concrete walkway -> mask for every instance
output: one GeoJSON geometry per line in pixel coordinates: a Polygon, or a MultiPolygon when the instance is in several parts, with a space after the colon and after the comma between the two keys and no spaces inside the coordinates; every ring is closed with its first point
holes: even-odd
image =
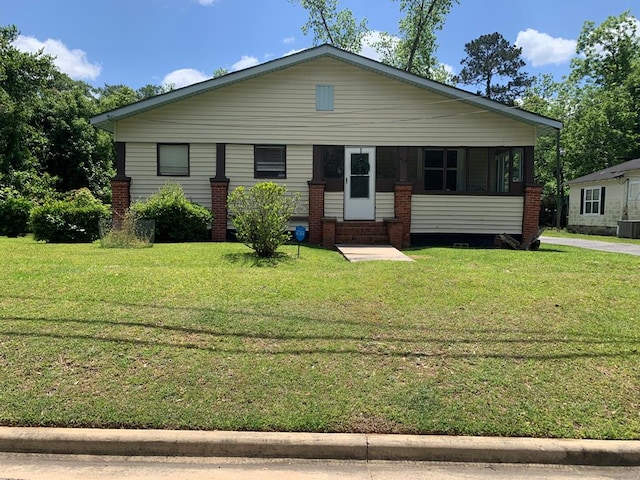
{"type": "Polygon", "coordinates": [[[541,236],[540,240],[542,244],[563,245],[589,249],[608,252],[628,254],[633,255],[640,256],[640,245],[636,244],[607,242],[603,241],[581,239],[541,236]]]}
{"type": "Polygon", "coordinates": [[[388,245],[336,245],[336,247],[348,261],[352,262],[380,260],[395,261],[406,261],[410,262],[415,261],[392,246],[388,245]]]}
{"type": "Polygon", "coordinates": [[[492,463],[525,463],[567,465],[619,466],[640,466],[640,441],[586,440],[423,435],[279,433],[199,431],[87,429],[26,427],[0,427],[0,452],[15,453],[94,455],[125,456],[216,457],[278,458],[383,461],[418,461],[492,463]]]}

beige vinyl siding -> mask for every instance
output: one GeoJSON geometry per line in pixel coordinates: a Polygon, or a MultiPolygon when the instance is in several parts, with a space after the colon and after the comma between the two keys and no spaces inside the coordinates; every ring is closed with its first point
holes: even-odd
{"type": "Polygon", "coordinates": [[[395,217],[395,196],[394,192],[380,192],[376,194],[376,203],[375,207],[376,221],[381,221],[386,218],[391,218],[395,217]]]}
{"type": "Polygon", "coordinates": [[[344,192],[325,192],[325,196],[324,215],[327,217],[331,217],[335,218],[339,221],[343,221],[344,207],[344,192]]]}
{"type": "Polygon", "coordinates": [[[412,195],[412,218],[411,233],[452,233],[475,234],[496,234],[500,233],[517,234],[522,234],[523,204],[522,197],[430,195],[412,195]]]}
{"type": "Polygon", "coordinates": [[[535,144],[535,127],[495,113],[485,112],[474,106],[426,90],[331,58],[323,58],[231,85],[171,104],[119,121],[116,127],[116,140],[121,141],[208,142],[215,141],[240,144],[257,144],[262,143],[311,145],[316,144],[398,146],[523,146],[535,144]],[[318,84],[334,86],[334,111],[316,111],[316,88],[318,84]]]}
{"type": "Polygon", "coordinates": [[[211,195],[210,178],[215,176],[216,158],[216,144],[190,144],[189,151],[190,173],[188,177],[183,176],[177,177],[157,175],[157,143],[147,143],[129,142],[126,146],[126,175],[132,178],[130,192],[132,202],[146,199],[151,195],[157,192],[162,186],[168,182],[180,183],[183,187],[186,195],[190,200],[211,210],[211,195]]]}

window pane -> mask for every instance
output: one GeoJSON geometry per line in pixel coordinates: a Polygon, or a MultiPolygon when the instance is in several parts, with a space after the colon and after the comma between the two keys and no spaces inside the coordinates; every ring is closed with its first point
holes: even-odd
{"type": "Polygon", "coordinates": [[[158,145],[158,171],[159,175],[176,176],[187,176],[189,173],[189,146],[184,144],[180,145],[160,144],[162,145],[158,145]]]}
{"type": "Polygon", "coordinates": [[[455,170],[447,170],[446,175],[447,183],[446,187],[447,191],[457,191],[457,171],[455,170]]]}
{"type": "Polygon", "coordinates": [[[592,190],[587,189],[586,191],[585,189],[585,200],[587,201],[591,201],[592,199],[592,190]]]}
{"type": "Polygon", "coordinates": [[[446,167],[448,170],[451,169],[455,169],[457,168],[458,158],[458,151],[456,150],[448,150],[447,153],[447,162],[446,167]]]}
{"type": "Polygon", "coordinates": [[[599,199],[600,189],[593,189],[592,192],[592,197],[594,201],[598,201],[599,199]]]}
{"type": "Polygon", "coordinates": [[[501,150],[496,152],[495,158],[496,160],[496,192],[509,192],[509,152],[505,150],[501,150]]]}
{"type": "Polygon", "coordinates": [[[321,150],[322,151],[323,171],[324,178],[343,178],[344,174],[344,146],[323,146],[321,150]]]}
{"type": "Polygon", "coordinates": [[[352,176],[350,182],[350,186],[351,198],[369,198],[369,176],[352,176]]]}
{"type": "Polygon", "coordinates": [[[443,178],[441,170],[426,170],[425,173],[425,189],[428,190],[440,190],[438,191],[444,190],[443,185],[443,178]]]}
{"type": "Polygon", "coordinates": [[[522,174],[523,152],[523,148],[514,148],[512,151],[512,181],[517,183],[518,182],[522,182],[522,174]]]}
{"type": "Polygon", "coordinates": [[[286,148],[283,146],[255,146],[255,174],[257,178],[286,178],[286,148]]]}
{"type": "Polygon", "coordinates": [[[376,162],[376,177],[383,179],[396,179],[396,170],[397,148],[393,147],[381,147],[377,149],[376,162]]]}
{"type": "Polygon", "coordinates": [[[588,213],[592,213],[592,204],[593,203],[589,202],[585,204],[585,212],[588,213]]]}
{"type": "Polygon", "coordinates": [[[351,175],[368,175],[370,170],[369,155],[365,153],[360,154],[351,154],[351,175]]]}
{"type": "Polygon", "coordinates": [[[407,175],[409,179],[413,180],[417,180],[419,177],[419,165],[418,167],[419,149],[417,148],[408,148],[407,169],[407,175]]]}
{"type": "Polygon", "coordinates": [[[444,166],[444,152],[436,150],[425,150],[425,168],[438,168],[442,169],[444,166]]]}
{"type": "Polygon", "coordinates": [[[599,213],[599,203],[594,202],[593,204],[592,213],[596,213],[595,214],[599,213]]]}

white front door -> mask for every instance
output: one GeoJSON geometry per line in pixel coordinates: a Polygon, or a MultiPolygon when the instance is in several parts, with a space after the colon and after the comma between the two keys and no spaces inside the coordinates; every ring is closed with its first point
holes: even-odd
{"type": "Polygon", "coordinates": [[[344,220],[375,220],[375,167],[376,163],[375,154],[375,147],[345,147],[344,220]]]}

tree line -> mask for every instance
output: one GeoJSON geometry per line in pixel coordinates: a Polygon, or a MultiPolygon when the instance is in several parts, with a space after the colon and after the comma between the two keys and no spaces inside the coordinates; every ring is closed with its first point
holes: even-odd
{"type": "MultiPolygon", "coordinates": [[[[541,137],[536,148],[536,174],[547,195],[562,198],[564,181],[640,156],[640,42],[637,19],[629,12],[607,18],[601,25],[586,21],[578,38],[576,55],[572,62],[570,75],[558,82],[548,74],[534,78],[525,73],[521,49],[511,44],[498,32],[489,33],[467,42],[459,75],[449,74],[437,60],[437,31],[443,27],[447,15],[459,0],[395,0],[403,14],[397,32],[380,34],[374,45],[385,63],[414,74],[453,85],[476,86],[478,94],[517,107],[560,120],[564,123],[559,140],[553,136],[541,137]]],[[[135,90],[124,85],[108,85],[98,88],[73,80],[56,68],[51,57],[41,52],[34,54],[19,51],[12,45],[19,33],[15,26],[0,27],[0,189],[11,189],[31,198],[86,187],[98,197],[108,201],[114,162],[112,134],[94,128],[88,121],[93,116],[167,91],[171,87],[150,85],[135,90]]],[[[308,10],[308,22],[302,26],[303,33],[313,35],[314,44],[327,43],[358,54],[369,31],[366,19],[357,20],[349,9],[339,9],[338,0],[290,0],[308,10]]],[[[219,68],[217,75],[227,73],[219,68]]]]}

